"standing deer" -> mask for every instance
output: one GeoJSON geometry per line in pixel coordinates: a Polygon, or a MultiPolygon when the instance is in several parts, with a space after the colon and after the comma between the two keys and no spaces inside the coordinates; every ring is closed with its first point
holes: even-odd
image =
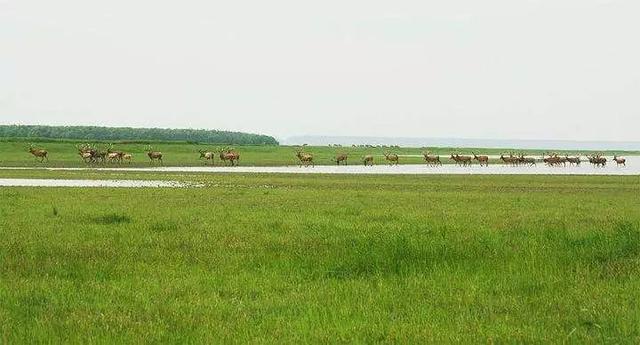
{"type": "Polygon", "coordinates": [[[145,150],[150,160],[150,164],[154,164],[152,163],[157,160],[158,161],[163,165],[163,158],[162,160],[163,155],[161,152],[157,151],[153,151],[152,145],[151,147],[149,144],[145,150]]]}
{"type": "Polygon", "coordinates": [[[478,161],[481,167],[482,166],[488,166],[488,162],[489,160],[488,156],[484,155],[478,156],[474,153],[472,152],[474,159],[478,161]]]}
{"type": "Polygon", "coordinates": [[[389,163],[390,167],[392,165],[398,165],[399,163],[399,156],[396,154],[386,152],[382,154],[384,154],[385,158],[389,163]]]}
{"type": "Polygon", "coordinates": [[[567,162],[571,165],[575,165],[578,166],[581,164],[581,160],[579,156],[574,157],[570,157],[566,155],[565,154],[565,158],[567,162]]]}
{"type": "Polygon", "coordinates": [[[335,161],[337,165],[340,165],[343,161],[346,166],[347,164],[348,155],[344,153],[340,153],[342,154],[337,154],[335,157],[335,161]]]}
{"type": "Polygon", "coordinates": [[[519,159],[518,158],[511,155],[509,157],[505,157],[504,154],[501,154],[500,156],[500,160],[502,160],[504,164],[509,164],[514,166],[518,164],[519,163],[519,159]]]}
{"type": "Polygon", "coordinates": [[[626,166],[626,160],[625,158],[617,157],[617,155],[614,155],[613,159],[617,164],[617,166],[623,165],[621,166],[626,166]]]}
{"type": "Polygon", "coordinates": [[[211,164],[214,165],[214,159],[215,155],[214,152],[201,150],[198,150],[198,151],[200,155],[199,159],[205,158],[205,166],[207,163],[207,161],[211,161],[211,164]]]}
{"type": "Polygon", "coordinates": [[[433,166],[442,165],[441,161],[440,160],[440,156],[436,155],[430,155],[430,152],[423,152],[423,156],[425,161],[428,165],[433,166]]]}
{"type": "Polygon", "coordinates": [[[125,153],[122,157],[125,162],[126,160],[128,164],[131,164],[132,158],[132,154],[129,154],[125,153]]]}
{"type": "Polygon", "coordinates": [[[365,155],[363,158],[364,167],[365,166],[373,166],[374,162],[374,158],[373,155],[365,155]]]}
{"type": "Polygon", "coordinates": [[[457,164],[463,166],[471,165],[471,160],[473,159],[469,156],[461,156],[457,154],[451,154],[450,159],[455,161],[456,163],[457,164]]]}
{"type": "Polygon", "coordinates": [[[305,167],[307,167],[310,165],[315,166],[314,162],[313,161],[313,155],[309,153],[306,153],[301,150],[297,150],[296,152],[296,156],[299,160],[299,164],[300,168],[304,163],[305,167]]]}
{"type": "Polygon", "coordinates": [[[231,149],[227,148],[222,150],[221,149],[219,156],[220,160],[226,165],[226,162],[229,161],[231,165],[232,166],[233,166],[237,165],[240,157],[239,153],[238,153],[231,149]]]}
{"type": "Polygon", "coordinates": [[[29,152],[37,159],[38,158],[40,158],[40,163],[44,163],[42,162],[46,159],[47,163],[49,161],[48,158],[48,151],[47,151],[43,149],[38,149],[34,148],[33,144],[30,144],[29,148],[29,152]]]}

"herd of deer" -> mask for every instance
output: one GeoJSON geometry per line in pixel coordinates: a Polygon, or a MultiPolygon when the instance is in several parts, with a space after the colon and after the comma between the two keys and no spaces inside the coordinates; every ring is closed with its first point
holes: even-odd
{"type": "MultiPolygon", "coordinates": [[[[580,165],[581,161],[580,157],[572,157],[566,156],[562,157],[555,153],[550,154],[543,154],[541,161],[549,166],[553,166],[580,165]]],[[[489,166],[489,156],[483,155],[478,155],[472,152],[472,156],[466,156],[452,153],[449,158],[456,164],[460,166],[471,166],[475,160],[481,166],[489,166]]],[[[501,154],[499,159],[503,164],[515,166],[535,166],[538,161],[532,157],[527,157],[523,154],[515,155],[512,153],[507,156],[501,154]]],[[[296,156],[299,160],[299,166],[314,166],[313,158],[313,154],[307,153],[300,149],[296,151],[296,156]]],[[[426,164],[430,166],[442,166],[440,156],[431,154],[431,152],[423,152],[422,156],[426,164]]],[[[598,153],[598,155],[588,156],[589,162],[597,167],[605,167],[607,159],[598,153]]],[[[389,165],[399,165],[399,155],[386,152],[382,154],[389,165]]],[[[348,155],[344,153],[338,153],[333,160],[338,165],[347,164],[348,155]]],[[[373,166],[374,162],[374,155],[366,155],[362,157],[362,161],[365,166],[373,166]]],[[[613,160],[619,166],[626,166],[626,159],[614,156],[613,160]]]]}
{"type": "MultiPolygon", "coordinates": [[[[109,144],[101,150],[90,144],[80,144],[76,146],[79,155],[85,163],[121,163],[126,162],[131,163],[133,155],[122,151],[113,150],[113,145],[109,144]]],[[[238,152],[227,147],[214,151],[198,150],[200,155],[199,159],[205,159],[205,164],[210,161],[213,166],[217,152],[218,159],[226,165],[236,166],[239,162],[240,156],[238,152]]],[[[579,166],[582,162],[580,157],[561,156],[556,153],[544,153],[540,161],[549,166],[555,167],[560,166],[579,166]]],[[[472,156],[468,156],[452,153],[449,159],[459,166],[471,166],[475,160],[481,166],[489,166],[489,157],[485,155],[477,155],[472,152],[472,156]]],[[[516,166],[522,165],[535,166],[538,160],[531,157],[526,157],[522,154],[515,154],[511,153],[507,156],[501,154],[499,158],[502,164],[516,166]]],[[[305,152],[301,148],[294,152],[299,162],[299,166],[315,166],[313,154],[305,152]]],[[[48,161],[48,151],[30,144],[28,150],[40,162],[48,161]]],[[[155,162],[163,163],[163,153],[153,150],[152,146],[148,145],[145,150],[151,164],[155,162]]],[[[430,166],[442,166],[441,157],[424,151],[422,155],[426,164],[430,166]]],[[[606,167],[607,160],[602,154],[587,155],[589,163],[596,167],[606,167]]],[[[389,165],[399,165],[399,155],[388,152],[383,152],[385,160],[389,165]]],[[[347,165],[349,155],[345,153],[337,153],[333,161],[338,165],[347,165]]],[[[374,155],[366,155],[362,157],[362,161],[365,166],[374,166],[374,155]]],[[[614,155],[613,160],[618,166],[626,166],[626,159],[614,155]]]]}

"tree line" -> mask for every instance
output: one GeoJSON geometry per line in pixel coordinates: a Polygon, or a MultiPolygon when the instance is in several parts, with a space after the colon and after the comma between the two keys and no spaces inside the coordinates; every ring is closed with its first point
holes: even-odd
{"type": "Polygon", "coordinates": [[[135,141],[145,140],[156,141],[179,141],[244,145],[279,145],[278,141],[271,136],[239,132],[198,129],[181,129],[114,127],[88,126],[52,126],[30,125],[0,125],[0,138],[46,138],[83,140],[120,141],[126,140],[135,141]]]}

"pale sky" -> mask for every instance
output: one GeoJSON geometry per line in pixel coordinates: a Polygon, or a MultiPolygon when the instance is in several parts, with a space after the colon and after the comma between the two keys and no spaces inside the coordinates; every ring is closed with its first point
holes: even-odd
{"type": "Polygon", "coordinates": [[[325,135],[581,140],[640,140],[640,0],[452,0],[444,1],[412,0],[233,1],[87,0],[0,0],[0,124],[76,124],[224,129],[265,133],[279,137],[314,134],[325,135]]]}

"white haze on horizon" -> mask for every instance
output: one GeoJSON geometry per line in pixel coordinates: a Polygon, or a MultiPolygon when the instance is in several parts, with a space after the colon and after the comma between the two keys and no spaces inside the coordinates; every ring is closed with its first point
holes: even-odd
{"type": "Polygon", "coordinates": [[[92,125],[221,129],[268,134],[280,138],[308,135],[390,137],[416,137],[609,141],[640,141],[640,47],[638,43],[640,1],[620,0],[486,0],[429,1],[421,0],[375,1],[369,0],[307,2],[298,0],[248,1],[182,1],[0,0],[0,124],[92,125]]]}

